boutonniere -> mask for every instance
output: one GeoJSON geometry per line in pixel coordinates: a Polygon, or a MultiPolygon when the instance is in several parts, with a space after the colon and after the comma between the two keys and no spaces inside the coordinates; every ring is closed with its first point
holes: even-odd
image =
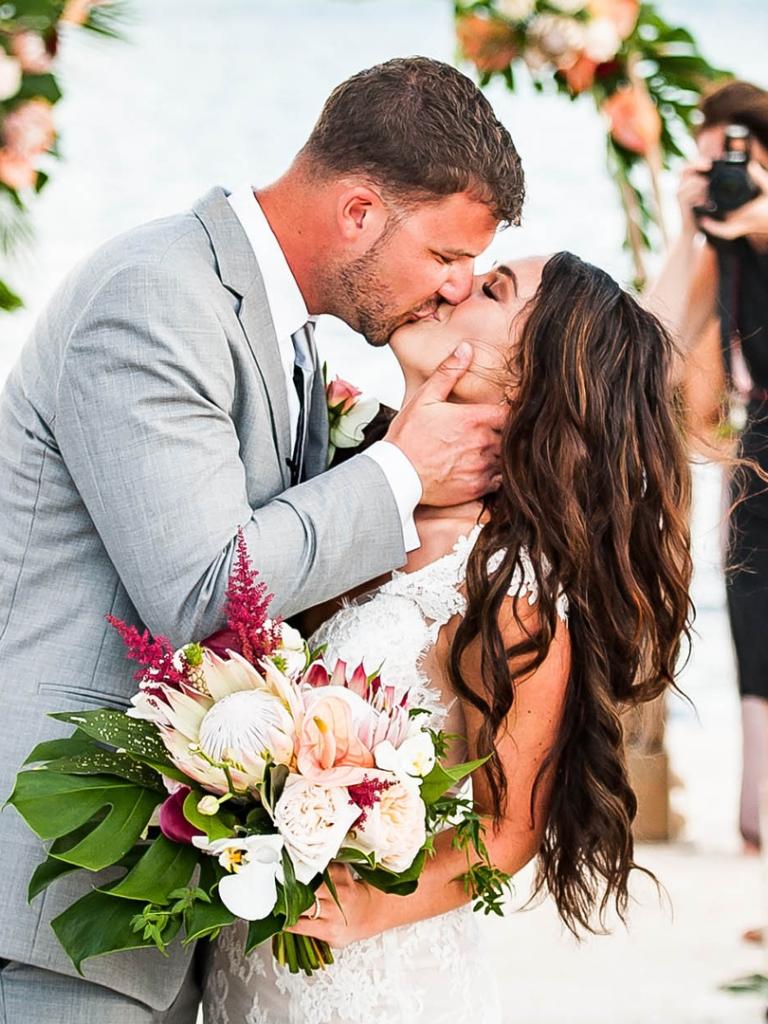
{"type": "Polygon", "coordinates": [[[329,441],[328,464],[332,462],[336,449],[357,447],[363,442],[365,429],[379,412],[380,404],[376,398],[363,396],[362,392],[351,384],[337,376],[330,383],[327,378],[327,365],[323,368],[329,419],[329,441]]]}

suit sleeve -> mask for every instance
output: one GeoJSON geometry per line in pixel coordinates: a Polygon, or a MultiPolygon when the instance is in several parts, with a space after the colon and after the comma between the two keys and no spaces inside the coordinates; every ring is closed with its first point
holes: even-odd
{"type": "MultiPolygon", "coordinates": [[[[225,330],[212,307],[161,266],[141,265],[121,269],[101,288],[81,314],[67,344],[58,383],[55,434],[63,458],[93,522],[131,600],[148,629],[179,643],[211,634],[222,625],[226,585],[233,561],[238,527],[242,525],[253,563],[274,595],[271,613],[287,616],[328,599],[403,564],[405,555],[398,509],[383,472],[371,459],[360,456],[253,509],[247,500],[246,475],[232,413],[238,384],[225,330]]],[[[267,422],[252,427],[264,431],[265,445],[274,442],[267,422]]]]}

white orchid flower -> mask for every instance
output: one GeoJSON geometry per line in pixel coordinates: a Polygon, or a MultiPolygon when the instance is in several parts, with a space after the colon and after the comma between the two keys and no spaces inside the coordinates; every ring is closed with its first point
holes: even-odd
{"type": "Polygon", "coordinates": [[[277,900],[277,882],[283,883],[282,855],[283,841],[281,835],[261,835],[217,840],[209,844],[205,836],[193,836],[193,844],[216,858],[229,874],[222,878],[218,887],[219,896],[227,909],[239,918],[251,921],[263,919],[271,913],[277,900]]]}
{"type": "Polygon", "coordinates": [[[396,748],[390,741],[386,740],[376,746],[373,751],[377,768],[393,773],[405,782],[409,778],[424,778],[433,769],[435,762],[434,744],[430,735],[422,731],[406,739],[396,748]]]}

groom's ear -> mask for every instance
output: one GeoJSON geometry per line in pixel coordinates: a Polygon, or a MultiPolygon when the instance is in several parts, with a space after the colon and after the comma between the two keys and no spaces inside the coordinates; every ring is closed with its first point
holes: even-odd
{"type": "Polygon", "coordinates": [[[338,195],[336,207],[337,213],[337,226],[344,244],[363,254],[378,239],[384,230],[388,216],[388,212],[378,191],[373,187],[360,183],[356,183],[344,188],[338,195]]]}

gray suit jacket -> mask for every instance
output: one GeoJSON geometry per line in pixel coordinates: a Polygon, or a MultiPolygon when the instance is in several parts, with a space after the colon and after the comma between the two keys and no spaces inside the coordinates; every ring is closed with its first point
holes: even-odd
{"type": "MultiPolygon", "coordinates": [[[[242,525],[253,562],[275,595],[272,610],[287,617],[401,565],[405,557],[400,520],[393,495],[379,466],[363,454],[325,474],[327,422],[322,383],[318,380],[311,407],[304,482],[290,488],[290,444],[285,378],[258,264],[223,190],[214,189],[190,212],[141,226],[104,246],[70,275],[48,306],[0,396],[0,687],[3,741],[0,750],[0,796],[10,792],[17,767],[35,744],[61,731],[45,712],[104,705],[125,706],[136,685],[120,639],[104,620],[107,612],[180,643],[209,635],[223,625],[222,610],[238,526],[242,525]]],[[[73,876],[57,882],[30,907],[26,901],[27,882],[40,856],[40,845],[12,807],[0,814],[0,956],[72,974],[48,922],[88,888],[73,876]]],[[[86,977],[162,1009],[174,1001],[188,961],[180,952],[168,962],[149,951],[103,957],[86,965],[86,977]]]]}

